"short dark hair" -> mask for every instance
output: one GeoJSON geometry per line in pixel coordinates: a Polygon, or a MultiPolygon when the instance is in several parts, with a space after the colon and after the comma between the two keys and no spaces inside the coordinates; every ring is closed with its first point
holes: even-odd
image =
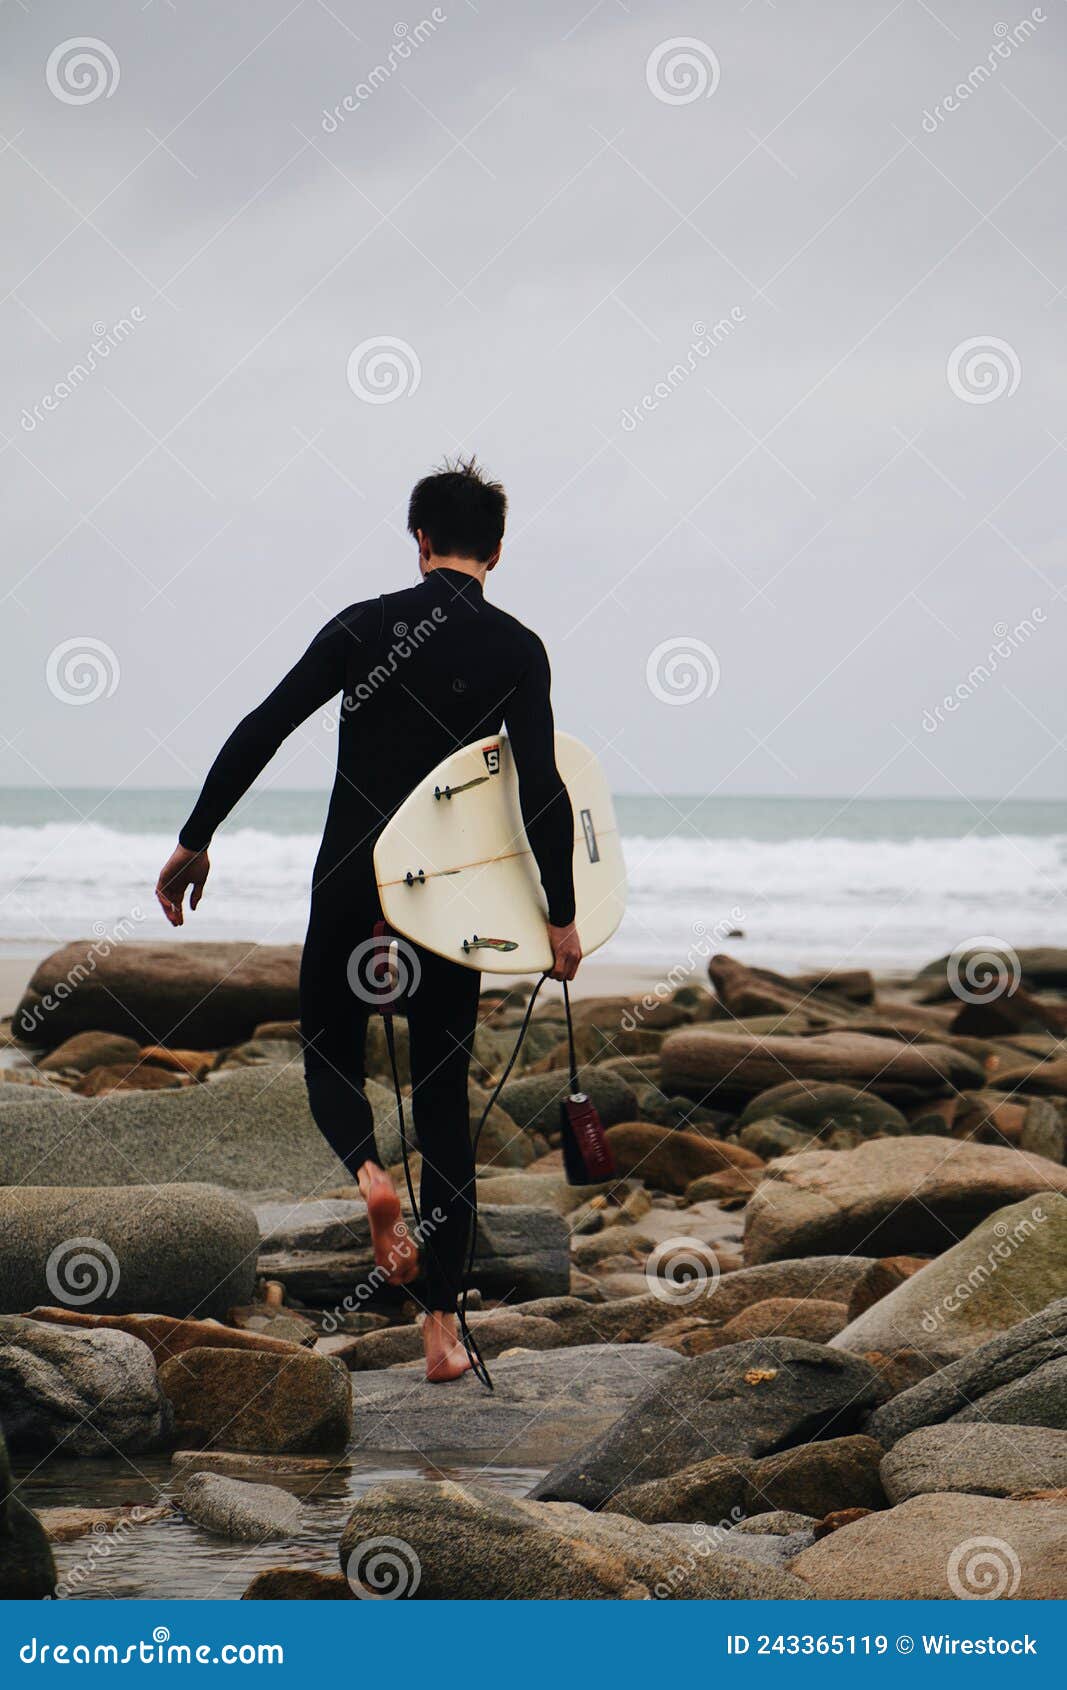
{"type": "Polygon", "coordinates": [[[412,491],[408,512],[408,530],[414,537],[419,529],[429,538],[433,551],[439,556],[462,556],[486,563],[498,549],[504,532],[508,499],[502,484],[488,478],[474,457],[467,459],[445,460],[438,470],[420,480],[412,491]]]}

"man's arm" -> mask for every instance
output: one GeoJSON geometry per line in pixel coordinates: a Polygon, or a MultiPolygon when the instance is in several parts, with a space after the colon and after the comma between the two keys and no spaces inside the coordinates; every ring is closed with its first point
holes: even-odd
{"type": "Polygon", "coordinates": [[[555,763],[554,726],[550,697],[550,668],[542,642],[531,635],[530,663],[505,706],[505,720],[518,774],[520,804],[525,830],[538,867],[547,900],[549,933],[555,957],[552,978],[573,980],[582,955],[574,920],[573,854],[574,826],[570,798],[555,763]]]}
{"type": "Polygon", "coordinates": [[[220,750],[208,774],[194,808],[179,833],[179,844],[159,875],[156,892],[168,920],[175,926],[182,925],[184,891],[191,890],[190,908],[197,908],[210,867],[206,851],[214,832],[273,757],[285,738],[303,721],[343,689],[347,657],[358,634],[350,616],[327,623],[295,665],[265,700],[241,721],[220,750]]]}

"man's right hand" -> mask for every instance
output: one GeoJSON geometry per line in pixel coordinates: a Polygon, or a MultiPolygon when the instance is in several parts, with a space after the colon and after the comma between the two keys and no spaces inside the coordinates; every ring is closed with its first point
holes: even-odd
{"type": "Polygon", "coordinates": [[[186,890],[191,890],[190,907],[194,911],[199,903],[210,868],[207,850],[195,852],[178,845],[161,871],[156,885],[156,896],[170,924],[176,927],[181,926],[184,920],[183,901],[186,890]]]}
{"type": "Polygon", "coordinates": [[[551,979],[570,982],[574,980],[582,957],[582,950],[576,926],[573,921],[569,924],[558,926],[548,923],[548,932],[554,958],[554,964],[548,975],[551,979]]]}

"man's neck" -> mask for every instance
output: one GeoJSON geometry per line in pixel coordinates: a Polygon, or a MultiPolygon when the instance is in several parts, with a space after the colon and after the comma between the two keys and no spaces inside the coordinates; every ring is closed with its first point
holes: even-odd
{"type": "Polygon", "coordinates": [[[487,565],[471,558],[459,556],[431,554],[430,559],[422,561],[421,567],[424,579],[439,568],[470,576],[479,582],[484,588],[487,571],[487,565]]]}

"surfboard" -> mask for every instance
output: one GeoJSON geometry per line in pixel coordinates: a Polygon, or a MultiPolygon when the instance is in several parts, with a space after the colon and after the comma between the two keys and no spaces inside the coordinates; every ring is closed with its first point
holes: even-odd
{"type": "MultiPolygon", "coordinates": [[[[384,918],[395,931],[429,951],[487,973],[544,972],[553,962],[546,929],[546,901],[522,821],[516,769],[509,740],[504,734],[475,742],[450,755],[416,787],[385,826],[375,846],[373,860],[384,918]]],[[[554,736],[557,766],[570,795],[575,823],[573,862],[577,927],[585,956],[603,945],[614,934],[624,914],[626,889],[625,869],[610,791],[595,755],[578,739],[561,731],[554,736]]]]}

